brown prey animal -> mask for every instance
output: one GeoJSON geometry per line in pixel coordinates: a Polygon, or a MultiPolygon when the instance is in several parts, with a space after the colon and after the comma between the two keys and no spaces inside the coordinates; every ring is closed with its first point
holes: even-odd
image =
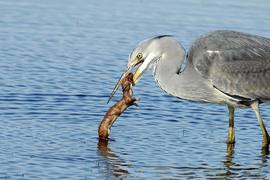
{"type": "Polygon", "coordinates": [[[132,88],[134,84],[133,79],[133,74],[131,73],[129,73],[127,77],[123,80],[122,86],[123,94],[122,98],[108,110],[100,124],[98,132],[99,134],[99,140],[109,140],[108,136],[109,136],[111,127],[116,120],[129,106],[134,105],[138,107],[138,105],[134,102],[141,100],[137,98],[132,98],[133,93],[132,88]]]}

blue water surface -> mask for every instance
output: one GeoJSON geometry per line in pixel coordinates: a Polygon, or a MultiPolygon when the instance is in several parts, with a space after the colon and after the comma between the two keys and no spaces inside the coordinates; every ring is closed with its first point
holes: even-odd
{"type": "MultiPolygon", "coordinates": [[[[147,72],[134,89],[134,97],[140,98],[139,107],[130,107],[119,117],[113,126],[110,136],[114,141],[99,143],[97,131],[99,125],[108,109],[122,96],[121,91],[117,92],[109,104],[106,103],[111,92],[126,66],[129,53],[140,41],[154,36],[168,34],[178,39],[187,51],[195,38],[206,32],[219,29],[230,29],[259,35],[270,38],[270,2],[264,0],[243,2],[239,1],[189,0],[150,1],[138,0],[132,1],[60,0],[56,1],[28,0],[1,0],[0,5],[0,163],[0,179],[270,179],[269,155],[261,150],[262,134],[254,112],[250,109],[236,109],[235,116],[236,144],[234,149],[227,149],[226,141],[228,130],[228,111],[226,106],[196,103],[177,99],[163,92],[155,82],[151,71],[147,72]]],[[[270,120],[269,105],[265,104],[261,106],[261,111],[266,127],[270,130],[270,120]]]]}

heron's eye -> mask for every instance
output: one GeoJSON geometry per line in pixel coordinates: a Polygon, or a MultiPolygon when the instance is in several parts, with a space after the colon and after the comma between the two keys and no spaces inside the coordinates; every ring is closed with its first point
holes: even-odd
{"type": "Polygon", "coordinates": [[[142,54],[140,52],[137,56],[138,59],[141,59],[142,58],[142,54]]]}

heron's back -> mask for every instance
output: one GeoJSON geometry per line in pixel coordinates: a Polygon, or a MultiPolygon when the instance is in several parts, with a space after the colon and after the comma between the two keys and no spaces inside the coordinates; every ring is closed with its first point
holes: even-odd
{"type": "Polygon", "coordinates": [[[251,101],[252,100],[257,99],[262,102],[266,102],[270,100],[270,40],[266,38],[254,35],[234,31],[220,30],[206,33],[195,40],[188,53],[187,62],[195,68],[198,73],[208,81],[212,83],[213,87],[225,94],[241,100],[251,101]]]}

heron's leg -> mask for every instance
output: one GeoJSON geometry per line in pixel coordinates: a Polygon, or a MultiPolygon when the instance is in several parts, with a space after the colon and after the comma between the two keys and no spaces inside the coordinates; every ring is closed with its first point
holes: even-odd
{"type": "Polygon", "coordinates": [[[259,103],[256,101],[252,103],[251,106],[254,110],[256,114],[258,120],[262,131],[263,137],[262,146],[265,147],[269,147],[270,139],[269,135],[265,127],[262,119],[260,114],[259,103]]]}
{"type": "Polygon", "coordinates": [[[228,105],[229,113],[229,125],[228,138],[226,142],[228,144],[233,144],[235,143],[235,139],[234,126],[234,110],[235,108],[231,106],[228,105]]]}

